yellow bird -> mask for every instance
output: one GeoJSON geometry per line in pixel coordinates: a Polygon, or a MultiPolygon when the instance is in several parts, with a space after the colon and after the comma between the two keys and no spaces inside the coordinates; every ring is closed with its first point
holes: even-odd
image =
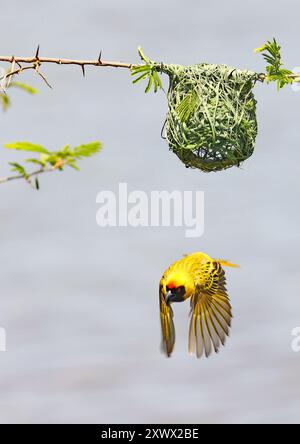
{"type": "Polygon", "coordinates": [[[232,316],[231,306],[227,292],[225,274],[222,266],[239,268],[239,266],[223,260],[213,259],[203,252],[198,252],[186,256],[177,261],[166,270],[161,278],[159,292],[161,326],[162,330],[162,350],[170,358],[175,342],[175,328],[173,320],[173,311],[171,306],[172,302],[182,302],[190,298],[191,314],[189,333],[189,354],[195,354],[199,359],[205,353],[206,358],[211,355],[213,349],[217,353],[221,345],[225,345],[226,338],[229,334],[232,316]]]}

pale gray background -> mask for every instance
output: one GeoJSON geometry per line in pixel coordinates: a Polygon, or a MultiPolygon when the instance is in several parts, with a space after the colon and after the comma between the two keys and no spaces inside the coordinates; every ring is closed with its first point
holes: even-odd
{"type": "MultiPolygon", "coordinates": [[[[0,354],[0,419],[1,423],[24,422],[181,422],[185,423],[280,422],[300,422],[300,355],[291,351],[291,330],[300,325],[299,262],[300,236],[299,172],[300,152],[299,112],[300,95],[287,88],[278,95],[274,86],[258,85],[256,89],[260,130],[255,153],[241,168],[208,175],[185,169],[159,136],[166,110],[164,94],[144,96],[143,85],[133,88],[128,71],[90,68],[84,80],[79,68],[49,66],[44,69],[54,88],[53,92],[31,73],[22,78],[41,89],[34,99],[19,91],[12,92],[13,108],[1,118],[0,145],[13,140],[29,140],[55,149],[67,143],[75,144],[100,139],[104,142],[103,154],[82,164],[82,171],[42,177],[39,194],[20,182],[1,186],[1,266],[0,325],[6,328],[8,352],[0,354]],[[235,318],[231,338],[218,357],[199,361],[187,355],[187,306],[176,306],[178,338],[174,358],[167,360],[160,354],[157,297],[158,281],[164,268],[183,253],[199,250],[240,263],[243,268],[227,272],[235,318]],[[151,190],[204,190],[206,194],[206,225],[204,238],[187,240],[182,229],[99,229],[95,222],[97,192],[103,189],[115,190],[120,181],[128,182],[130,189],[151,190]]],[[[40,42],[42,55],[81,58],[96,57],[102,47],[104,58],[137,62],[136,47],[141,44],[147,54],[160,61],[188,64],[203,61],[222,63],[263,71],[264,61],[253,53],[253,49],[275,35],[282,44],[285,63],[291,67],[299,65],[299,1],[286,0],[282,5],[254,0],[246,4],[237,0],[221,1],[143,1],[22,1],[1,4],[1,54],[31,55],[40,42]]],[[[1,176],[8,172],[7,161],[23,157],[3,150],[1,154],[1,176]]]]}

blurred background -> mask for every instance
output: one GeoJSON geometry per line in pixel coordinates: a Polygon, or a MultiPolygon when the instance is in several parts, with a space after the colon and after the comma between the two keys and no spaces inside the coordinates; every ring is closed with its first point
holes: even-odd
{"type": "MultiPolygon", "coordinates": [[[[14,106],[0,117],[0,145],[18,140],[42,144],[52,149],[101,139],[105,147],[99,156],[81,163],[81,173],[73,171],[41,176],[41,192],[36,192],[21,181],[0,186],[1,229],[0,234],[0,325],[7,331],[7,353],[0,353],[0,423],[63,423],[207,423],[300,422],[300,354],[291,350],[291,330],[300,325],[299,269],[300,223],[299,185],[300,140],[299,129],[300,94],[288,87],[278,94],[275,85],[257,85],[255,91],[258,102],[259,135],[255,153],[240,169],[234,168],[224,172],[207,174],[185,168],[159,136],[168,106],[163,93],[144,95],[144,84],[132,86],[128,70],[87,68],[85,80],[79,67],[47,66],[43,69],[54,89],[50,90],[34,73],[24,74],[21,79],[40,89],[38,96],[31,97],[21,91],[10,91],[14,106]],[[228,271],[228,285],[235,316],[231,337],[219,354],[208,360],[197,360],[187,355],[188,305],[176,304],[177,343],[173,358],[167,360],[159,353],[160,333],[158,306],[158,282],[164,269],[183,254],[198,250],[239,263],[242,269],[228,271]],[[96,194],[102,190],[117,191],[119,182],[127,182],[129,190],[203,190],[205,194],[205,235],[198,239],[186,239],[182,228],[99,228],[96,224],[96,194]]],[[[286,0],[283,4],[253,0],[247,4],[236,0],[206,2],[197,0],[172,0],[145,2],[135,0],[85,1],[17,1],[1,5],[1,55],[31,56],[41,44],[40,55],[70,58],[96,58],[102,48],[104,59],[138,62],[137,46],[141,45],[147,55],[158,61],[186,64],[200,62],[223,63],[260,72],[266,67],[261,55],[253,55],[253,49],[275,36],[282,45],[284,61],[289,68],[299,66],[299,1],[286,0]]],[[[22,154],[1,150],[0,177],[8,173],[7,161],[23,159],[22,154]]]]}

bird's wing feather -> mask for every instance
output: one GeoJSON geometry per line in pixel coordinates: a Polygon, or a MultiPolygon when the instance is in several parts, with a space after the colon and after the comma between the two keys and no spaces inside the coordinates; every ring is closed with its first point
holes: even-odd
{"type": "Polygon", "coordinates": [[[169,357],[170,357],[174,347],[175,343],[175,328],[173,320],[173,311],[170,306],[166,304],[162,286],[160,286],[159,296],[160,306],[160,315],[162,335],[162,351],[169,357]]]}
{"type": "Polygon", "coordinates": [[[189,332],[189,351],[191,354],[195,353],[199,359],[205,353],[207,358],[212,352],[212,348],[217,353],[221,344],[224,345],[230,329],[232,316],[231,307],[227,293],[226,286],[225,274],[220,262],[212,260],[207,262],[200,267],[197,283],[197,289],[194,296],[191,299],[191,316],[189,332]]]}

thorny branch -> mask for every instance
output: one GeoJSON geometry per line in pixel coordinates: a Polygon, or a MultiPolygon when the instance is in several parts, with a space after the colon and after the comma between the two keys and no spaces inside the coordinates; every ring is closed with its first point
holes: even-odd
{"type": "MultiPolygon", "coordinates": [[[[37,71],[40,76],[39,68],[43,64],[74,65],[81,67],[84,76],[85,74],[85,66],[106,67],[110,67],[131,69],[140,65],[136,64],[116,61],[108,61],[102,60],[102,50],[97,59],[88,60],[57,58],[39,57],[40,47],[38,46],[35,56],[31,57],[0,56],[0,62],[5,62],[10,63],[12,67],[11,71],[6,74],[5,78],[8,78],[12,76],[20,73],[26,70],[32,69],[37,71]],[[17,64],[19,68],[18,69],[14,69],[15,64],[17,64]],[[32,66],[22,66],[22,64],[30,65],[32,66]]],[[[300,73],[292,73],[289,77],[293,79],[300,79],[300,73]]],[[[258,74],[259,80],[264,81],[267,76],[264,74],[258,74]]]]}
{"type": "Polygon", "coordinates": [[[36,53],[34,57],[26,57],[4,56],[0,56],[0,62],[6,62],[11,64],[11,70],[8,72],[6,74],[2,80],[7,80],[13,76],[21,73],[26,70],[35,70],[42,78],[49,87],[51,87],[45,76],[40,72],[40,68],[42,64],[46,64],[71,65],[75,65],[81,67],[84,76],[85,74],[85,66],[106,67],[110,67],[131,69],[137,65],[129,63],[110,61],[106,61],[102,60],[102,54],[101,50],[97,59],[93,60],[84,60],[70,59],[58,58],[40,57],[39,55],[40,47],[38,46],[36,53]],[[15,69],[15,64],[19,65],[17,69],[15,69]],[[31,66],[22,66],[25,64],[31,66]]]}

